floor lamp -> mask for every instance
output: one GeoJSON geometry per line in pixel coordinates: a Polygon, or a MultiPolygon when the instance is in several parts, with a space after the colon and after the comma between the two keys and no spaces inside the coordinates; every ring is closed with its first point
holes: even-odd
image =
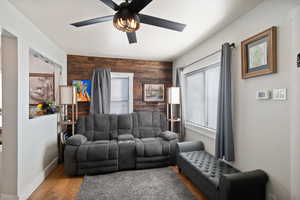
{"type": "Polygon", "coordinates": [[[178,87],[172,87],[168,88],[168,94],[167,111],[167,116],[168,120],[170,123],[170,130],[173,131],[174,131],[174,124],[177,122],[181,123],[180,122],[180,118],[174,116],[174,111],[173,109],[174,105],[180,105],[180,88],[178,87]]]}
{"type": "Polygon", "coordinates": [[[78,118],[78,108],[76,92],[76,88],[72,86],[61,85],[59,88],[59,95],[60,115],[60,129],[58,137],[58,145],[59,163],[63,162],[64,158],[64,146],[66,138],[70,136],[69,135],[65,133],[68,131],[68,126],[71,126],[72,130],[72,135],[74,135],[75,131],[75,124],[78,118]],[[71,116],[71,118],[69,118],[69,117],[69,112],[71,116]]]}
{"type": "Polygon", "coordinates": [[[76,93],[76,88],[72,86],[60,86],[60,99],[61,115],[61,119],[60,119],[62,128],[64,126],[72,125],[72,135],[74,135],[75,125],[76,122],[78,118],[78,107],[76,93]],[[68,113],[71,113],[71,117],[69,120],[69,116],[68,113]],[[67,110],[70,109],[72,110],[67,110]]]}

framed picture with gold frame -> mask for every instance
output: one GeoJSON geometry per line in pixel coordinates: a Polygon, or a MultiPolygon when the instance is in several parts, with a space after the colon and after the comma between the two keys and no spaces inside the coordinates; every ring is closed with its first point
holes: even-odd
{"type": "Polygon", "coordinates": [[[275,73],[277,72],[277,27],[272,27],[246,40],[241,43],[242,67],[242,78],[245,79],[265,75],[275,73]]]}

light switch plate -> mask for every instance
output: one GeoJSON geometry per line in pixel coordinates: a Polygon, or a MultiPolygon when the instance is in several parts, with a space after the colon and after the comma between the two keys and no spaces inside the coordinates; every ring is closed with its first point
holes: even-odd
{"type": "Polygon", "coordinates": [[[286,88],[283,88],[279,89],[273,89],[273,90],[272,94],[273,92],[272,98],[273,96],[273,100],[283,101],[287,100],[287,90],[286,88]]]}
{"type": "Polygon", "coordinates": [[[271,92],[268,90],[258,90],[256,94],[256,99],[259,100],[269,100],[271,96],[271,92]]]}

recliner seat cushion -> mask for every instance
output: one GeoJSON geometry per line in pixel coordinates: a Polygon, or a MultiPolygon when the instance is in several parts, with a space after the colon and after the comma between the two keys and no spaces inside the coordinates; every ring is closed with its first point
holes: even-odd
{"type": "Polygon", "coordinates": [[[170,154],[170,143],[167,141],[165,141],[160,138],[143,138],[141,139],[136,139],[136,146],[137,156],[140,157],[149,157],[162,156],[166,156],[170,154]]]}
{"type": "Polygon", "coordinates": [[[161,129],[159,128],[146,127],[143,127],[139,128],[139,134],[140,138],[151,138],[156,137],[161,133],[161,129]]]}
{"type": "Polygon", "coordinates": [[[194,151],[190,152],[183,152],[179,154],[180,157],[186,160],[190,163],[191,163],[193,167],[201,173],[204,177],[208,179],[209,182],[213,183],[213,185],[217,188],[219,187],[219,183],[220,177],[223,174],[229,174],[236,173],[240,172],[240,171],[225,163],[215,158],[215,157],[208,153],[204,151],[194,151]]]}
{"type": "Polygon", "coordinates": [[[162,146],[160,142],[160,141],[154,139],[153,141],[152,138],[148,138],[152,140],[148,140],[142,139],[142,141],[144,145],[144,155],[147,157],[158,156],[162,155],[162,146]]]}
{"type": "Polygon", "coordinates": [[[130,140],[134,140],[134,136],[130,134],[122,134],[124,135],[119,135],[118,137],[118,141],[125,141],[130,140]]]}
{"type": "Polygon", "coordinates": [[[108,141],[110,140],[100,140],[102,141],[88,142],[87,142],[79,147],[77,153],[77,159],[79,162],[96,161],[112,160],[116,160],[118,157],[118,146],[116,141],[114,140],[108,141]]]}

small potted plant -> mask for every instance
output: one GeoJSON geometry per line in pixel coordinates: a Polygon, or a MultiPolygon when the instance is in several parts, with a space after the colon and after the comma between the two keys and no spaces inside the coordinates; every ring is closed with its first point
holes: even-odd
{"type": "Polygon", "coordinates": [[[57,112],[57,108],[54,103],[53,101],[49,100],[47,101],[37,105],[37,108],[41,110],[41,112],[42,110],[44,114],[53,114],[57,112]]]}

